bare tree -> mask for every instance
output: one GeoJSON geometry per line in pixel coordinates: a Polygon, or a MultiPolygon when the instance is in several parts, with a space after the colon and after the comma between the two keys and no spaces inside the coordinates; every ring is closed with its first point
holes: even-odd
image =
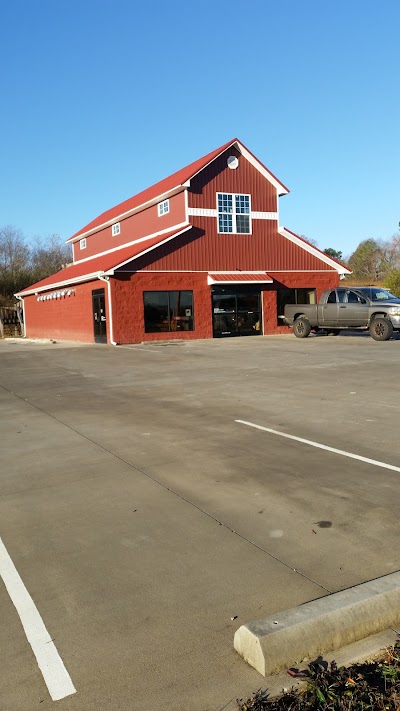
{"type": "Polygon", "coordinates": [[[36,282],[58,271],[71,261],[71,252],[70,247],[64,244],[59,235],[53,233],[48,239],[37,238],[36,243],[31,251],[31,259],[32,281],[36,282]]]}
{"type": "Polygon", "coordinates": [[[71,260],[71,254],[70,247],[65,245],[59,236],[55,234],[46,239],[38,237],[34,246],[28,245],[21,231],[13,226],[0,227],[0,299],[3,305],[14,302],[13,294],[58,271],[71,260]]]}
{"type": "Polygon", "coordinates": [[[400,234],[394,234],[391,239],[386,241],[382,240],[378,242],[378,244],[381,254],[382,261],[381,262],[381,272],[385,275],[392,271],[400,268],[400,234]]]}
{"type": "Polygon", "coordinates": [[[310,245],[318,248],[318,242],[312,238],[310,238],[305,235],[300,235],[303,240],[310,244],[310,245]]]}
{"type": "Polygon", "coordinates": [[[25,286],[30,277],[30,251],[20,230],[12,226],[5,226],[0,229],[0,292],[3,297],[11,297],[14,292],[25,286]]]}

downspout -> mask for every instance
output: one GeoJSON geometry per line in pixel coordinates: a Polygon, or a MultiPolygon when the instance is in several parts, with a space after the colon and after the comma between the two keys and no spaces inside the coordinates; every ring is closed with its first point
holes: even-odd
{"type": "Polygon", "coordinates": [[[98,279],[108,284],[108,307],[110,327],[109,331],[110,335],[110,343],[115,346],[118,345],[114,340],[113,335],[113,327],[112,306],[111,291],[110,276],[102,276],[98,273],[98,279]]]}
{"type": "Polygon", "coordinates": [[[23,332],[22,337],[25,338],[26,338],[26,325],[25,314],[24,301],[23,297],[17,296],[19,295],[14,294],[15,297],[22,303],[23,323],[23,332]]]}

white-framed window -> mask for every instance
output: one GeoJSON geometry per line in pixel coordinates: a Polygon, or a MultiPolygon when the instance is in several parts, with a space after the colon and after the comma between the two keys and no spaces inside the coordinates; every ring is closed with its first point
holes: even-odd
{"type": "Polygon", "coordinates": [[[161,216],[165,214],[169,213],[169,200],[166,200],[158,204],[158,216],[161,216]]]}
{"type": "Polygon", "coordinates": [[[116,236],[120,234],[120,224],[119,222],[112,225],[112,236],[116,236]]]}
{"type": "Polygon", "coordinates": [[[86,238],[81,238],[79,242],[80,248],[81,250],[85,249],[87,245],[86,244],[86,238]]]}
{"type": "Polygon", "coordinates": [[[217,193],[217,210],[218,214],[217,219],[218,229],[218,233],[251,234],[251,196],[246,194],[217,193]]]}

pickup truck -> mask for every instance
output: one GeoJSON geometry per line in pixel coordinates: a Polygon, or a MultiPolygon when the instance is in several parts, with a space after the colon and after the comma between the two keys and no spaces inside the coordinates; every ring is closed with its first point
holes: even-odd
{"type": "Polygon", "coordinates": [[[400,299],[396,297],[389,291],[375,287],[340,287],[324,291],[318,304],[287,304],[284,309],[284,322],[288,325],[292,326],[294,335],[299,338],[307,338],[311,331],[320,331],[336,335],[342,330],[368,330],[374,340],[385,341],[391,338],[394,330],[400,331],[400,299]]]}

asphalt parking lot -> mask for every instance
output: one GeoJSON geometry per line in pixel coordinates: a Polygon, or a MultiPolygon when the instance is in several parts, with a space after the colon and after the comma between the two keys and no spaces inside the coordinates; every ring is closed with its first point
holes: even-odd
{"type": "Polygon", "coordinates": [[[0,706],[8,711],[60,708],[66,711],[133,710],[214,711],[235,708],[234,700],[262,686],[263,679],[233,651],[233,634],[241,624],[400,569],[399,502],[400,478],[399,398],[400,340],[376,343],[367,335],[296,339],[291,336],[151,344],[117,347],[14,341],[0,341],[1,466],[0,471],[0,537],[44,625],[76,693],[59,691],[59,701],[53,701],[28,641],[33,611],[24,630],[14,606],[21,587],[0,585],[1,633],[0,660],[0,706]]]}

